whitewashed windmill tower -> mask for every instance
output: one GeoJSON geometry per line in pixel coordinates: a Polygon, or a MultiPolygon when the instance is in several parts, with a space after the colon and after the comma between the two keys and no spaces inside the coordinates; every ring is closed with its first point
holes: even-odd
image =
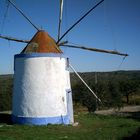
{"type": "Polygon", "coordinates": [[[69,63],[68,59],[63,56],[63,52],[60,50],[60,46],[76,48],[93,51],[108,53],[120,55],[127,56],[127,54],[120,53],[116,51],[112,51],[104,50],[93,48],[88,48],[81,46],[69,45],[67,41],[60,42],[66,34],[78,24],[82,20],[93,10],[105,0],[102,0],[94,6],[86,13],[76,22],[60,37],[60,31],[61,27],[62,15],[63,0],[60,0],[60,13],[58,33],[58,38],[57,42],[49,36],[47,32],[42,30],[39,30],[11,0],[7,0],[38,30],[34,36],[30,41],[24,40],[20,40],[18,39],[0,35],[0,38],[8,39],[9,40],[21,42],[28,43],[26,47],[22,51],[20,54],[15,55],[14,60],[14,82],[13,99],[12,114],[12,118],[14,123],[25,124],[35,124],[40,125],[49,124],[70,124],[74,123],[73,114],[72,93],[70,83],[70,78],[68,68],[70,66],[82,81],[98,100],[99,99],[83,80],[73,68],[69,63]]]}
{"type": "Polygon", "coordinates": [[[13,118],[13,122],[17,123],[40,124],[49,124],[47,123],[56,124],[61,124],[59,123],[69,124],[73,123],[72,99],[70,81],[68,67],[68,59],[63,56],[62,52],[58,48],[56,44],[52,38],[44,31],[38,31],[26,47],[21,54],[15,55],[15,69],[14,80],[13,103],[13,108],[12,112],[13,118]]]}

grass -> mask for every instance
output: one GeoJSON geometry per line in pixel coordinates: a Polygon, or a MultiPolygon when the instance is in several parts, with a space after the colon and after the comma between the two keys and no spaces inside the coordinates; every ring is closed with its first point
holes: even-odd
{"type": "Polygon", "coordinates": [[[125,118],[113,116],[100,116],[92,114],[84,114],[80,113],[79,115],[75,115],[75,121],[79,121],[79,125],[74,127],[75,126],[67,125],[69,126],[59,125],[38,126],[34,126],[30,125],[31,126],[23,125],[8,125],[5,123],[0,123],[0,140],[66,140],[64,139],[71,140],[119,140],[132,135],[140,128],[140,123],[138,120],[129,118],[125,118]]]}

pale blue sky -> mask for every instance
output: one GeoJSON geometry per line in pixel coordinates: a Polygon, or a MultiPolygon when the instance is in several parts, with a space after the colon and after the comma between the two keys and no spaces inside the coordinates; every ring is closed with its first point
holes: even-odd
{"type": "MultiPolygon", "coordinates": [[[[118,68],[121,62],[123,57],[114,55],[93,52],[67,48],[63,48],[64,54],[70,58],[70,61],[77,71],[100,71],[125,70],[140,70],[140,10],[140,0],[105,0],[101,5],[97,7],[94,11],[72,30],[63,40],[67,40],[73,43],[96,48],[113,50],[116,49],[121,52],[128,53],[130,56],[126,58],[120,68],[118,68]]],[[[59,0],[13,0],[36,25],[45,30],[55,39],[57,39],[58,20],[59,10],[59,0]]],[[[35,34],[36,30],[10,5],[8,12],[5,19],[4,26],[3,21],[7,6],[6,0],[0,0],[0,34],[11,36],[23,39],[31,39],[34,34],[35,34]]],[[[100,0],[64,0],[64,8],[62,30],[62,34],[79,18],[89,9],[100,0]]],[[[4,39],[0,39],[0,74],[13,73],[14,54],[20,53],[20,52],[26,45],[26,44],[3,40],[4,39]]]]}

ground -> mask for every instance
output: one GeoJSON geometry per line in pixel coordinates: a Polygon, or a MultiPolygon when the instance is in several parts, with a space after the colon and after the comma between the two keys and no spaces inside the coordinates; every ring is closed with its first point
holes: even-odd
{"type": "Polygon", "coordinates": [[[140,112],[140,105],[136,106],[125,106],[119,109],[117,108],[113,108],[105,110],[99,110],[95,111],[95,114],[106,115],[120,115],[118,114],[122,115],[120,114],[124,115],[128,115],[128,117],[131,113],[140,112]]]}
{"type": "Polygon", "coordinates": [[[106,112],[111,112],[111,110],[102,111],[97,111],[94,113],[80,112],[76,112],[74,116],[75,116],[75,122],[78,122],[78,125],[74,126],[68,125],[69,126],[61,125],[49,125],[45,126],[21,125],[12,124],[10,118],[10,112],[1,112],[0,115],[0,140],[53,140],[66,140],[64,139],[71,140],[121,140],[140,139],[140,134],[139,136],[140,128],[140,106],[129,106],[118,110],[120,111],[114,109],[112,112],[116,112],[111,114],[106,112]],[[121,115],[123,114],[123,111],[125,115],[121,115]]]}

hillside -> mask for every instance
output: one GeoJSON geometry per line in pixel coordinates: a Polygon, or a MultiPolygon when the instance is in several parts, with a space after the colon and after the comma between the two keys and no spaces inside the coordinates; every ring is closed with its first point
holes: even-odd
{"type": "MultiPolygon", "coordinates": [[[[119,88],[121,82],[127,84],[126,82],[130,81],[133,88],[136,84],[136,88],[132,95],[136,97],[137,97],[135,101],[132,102],[130,99],[129,104],[140,104],[139,100],[138,102],[140,95],[140,71],[114,71],[112,72],[95,72],[91,72],[79,73],[83,79],[87,82],[94,91],[98,92],[98,96],[104,101],[104,105],[110,107],[108,106],[112,106],[116,104],[115,102],[119,102],[120,104],[120,98],[124,100],[124,95],[120,94],[120,86],[119,88]],[[108,103],[108,98],[111,101],[109,102],[108,103]],[[96,74],[96,79],[95,77],[96,74]]],[[[9,74],[10,75],[0,75],[0,111],[5,110],[10,110],[11,108],[12,86],[13,88],[13,75],[9,74]]],[[[89,98],[93,99],[95,102],[95,98],[94,100],[93,97],[83,85],[82,83],[74,73],[71,73],[70,78],[71,76],[71,82],[73,93],[73,97],[74,103],[79,103],[83,104],[83,101],[88,100],[88,104],[90,104],[89,98]],[[86,98],[85,96],[86,94],[86,98]]],[[[91,102],[92,104],[92,99],[91,102]]]]}
{"type": "MultiPolygon", "coordinates": [[[[97,77],[97,79],[100,83],[100,81],[104,82],[102,81],[108,81],[113,79],[117,81],[119,81],[123,79],[125,79],[138,80],[140,83],[140,71],[136,70],[132,70],[134,71],[121,71],[105,72],[89,72],[79,73],[84,80],[88,82],[89,82],[93,81],[91,82],[95,83],[95,74],[97,77]]],[[[76,73],[71,73],[71,83],[74,84],[75,84],[80,81],[75,74],[76,73]]]]}
{"type": "Polygon", "coordinates": [[[7,75],[0,75],[0,111],[6,110],[10,110],[11,108],[11,100],[12,94],[13,80],[13,75],[9,75],[11,74],[7,75]]]}

